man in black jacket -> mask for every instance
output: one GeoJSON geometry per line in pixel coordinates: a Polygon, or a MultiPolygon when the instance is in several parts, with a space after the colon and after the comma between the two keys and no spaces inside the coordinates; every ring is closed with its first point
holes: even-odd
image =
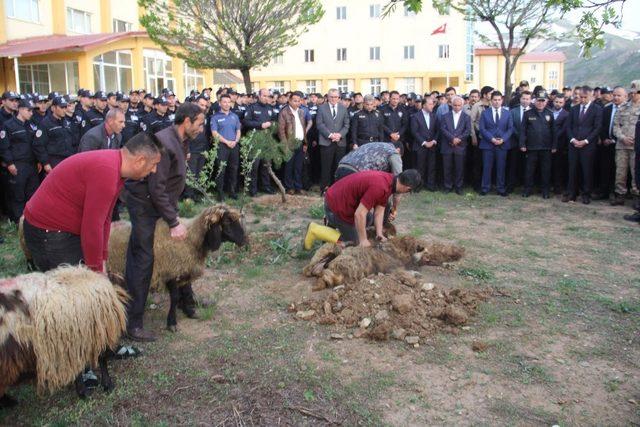
{"type": "MultiPolygon", "coordinates": [[[[128,306],[128,318],[127,333],[130,338],[137,341],[155,341],[155,335],[143,328],[143,315],[153,270],[154,257],[153,250],[156,222],[161,218],[169,225],[172,239],[183,241],[187,235],[187,229],[180,221],[178,215],[178,201],[185,187],[186,175],[186,158],[188,151],[188,141],[203,131],[204,115],[199,107],[191,103],[185,103],[176,110],[175,124],[155,134],[164,148],[156,173],[143,180],[135,181],[128,180],[125,184],[127,206],[131,221],[131,236],[128,247],[125,272],[127,289],[132,298],[128,306]]],[[[184,301],[193,299],[191,285],[180,288],[183,312],[190,317],[195,317],[195,310],[190,301],[186,307],[184,301]]]]}
{"type": "Polygon", "coordinates": [[[600,133],[602,122],[602,108],[593,102],[593,89],[588,86],[584,86],[579,89],[580,103],[572,107],[568,118],[567,135],[569,142],[569,176],[566,195],[562,198],[563,202],[575,201],[578,193],[578,175],[579,167],[582,171],[582,181],[583,187],[582,202],[588,205],[591,201],[591,193],[593,185],[593,166],[596,147],[600,133]]]}
{"type": "Polygon", "coordinates": [[[536,99],[534,104],[535,108],[528,110],[524,113],[520,130],[519,141],[519,149],[526,154],[525,183],[523,197],[529,197],[533,187],[533,183],[537,165],[540,165],[542,193],[544,199],[548,199],[550,195],[551,165],[551,153],[555,153],[557,148],[557,140],[555,132],[554,114],[546,108],[547,102],[546,91],[541,91],[536,95],[536,99]]]}
{"type": "MultiPolygon", "coordinates": [[[[259,99],[257,103],[251,105],[247,108],[243,122],[243,125],[246,131],[268,129],[277,118],[274,112],[274,108],[269,103],[270,97],[268,89],[260,89],[258,93],[259,99]]],[[[250,195],[255,196],[258,191],[258,172],[259,174],[262,187],[264,192],[270,194],[274,194],[275,192],[272,187],[268,168],[269,168],[268,162],[262,159],[256,159],[252,166],[250,182],[250,195]]]]}
{"type": "Polygon", "coordinates": [[[410,121],[410,127],[413,138],[412,150],[415,154],[416,168],[421,175],[423,183],[425,183],[428,191],[436,191],[436,159],[438,150],[437,146],[439,137],[439,124],[435,110],[435,100],[431,97],[425,97],[422,102],[422,109],[413,115],[410,121]]]}

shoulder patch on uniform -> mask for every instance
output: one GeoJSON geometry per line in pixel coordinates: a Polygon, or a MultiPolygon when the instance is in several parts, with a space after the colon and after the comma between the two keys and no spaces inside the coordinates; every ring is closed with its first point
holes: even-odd
{"type": "Polygon", "coordinates": [[[7,133],[3,130],[1,131],[0,132],[0,138],[5,138],[6,134],[7,133]]]}
{"type": "Polygon", "coordinates": [[[147,129],[147,127],[145,123],[143,123],[145,122],[141,123],[141,127],[143,130],[144,131],[148,130],[147,129]]]}
{"type": "Polygon", "coordinates": [[[83,119],[81,123],[82,127],[85,127],[86,123],[85,119],[84,121],[83,119]]]}
{"type": "Polygon", "coordinates": [[[36,132],[35,136],[39,138],[40,137],[42,136],[42,130],[40,129],[39,128],[36,132]]]}

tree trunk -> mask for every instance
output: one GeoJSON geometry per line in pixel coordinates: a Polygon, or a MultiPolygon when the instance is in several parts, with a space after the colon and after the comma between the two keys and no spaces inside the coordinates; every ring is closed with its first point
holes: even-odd
{"type": "Polygon", "coordinates": [[[245,90],[247,94],[251,94],[252,92],[252,86],[250,74],[250,69],[248,68],[240,68],[240,69],[243,79],[245,87],[245,90]]]}
{"type": "Polygon", "coordinates": [[[269,164],[268,169],[269,174],[270,176],[273,180],[278,188],[279,192],[281,193],[282,203],[286,203],[286,193],[285,189],[283,185],[273,170],[271,164],[269,164]]]}
{"type": "Polygon", "coordinates": [[[504,87],[504,102],[506,103],[510,102],[513,85],[511,79],[512,74],[514,70],[514,68],[511,62],[510,58],[505,60],[505,64],[504,87]]]}

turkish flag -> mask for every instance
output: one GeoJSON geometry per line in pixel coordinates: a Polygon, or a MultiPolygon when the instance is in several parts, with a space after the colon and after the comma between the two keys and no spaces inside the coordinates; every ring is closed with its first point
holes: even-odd
{"type": "Polygon", "coordinates": [[[431,35],[435,35],[440,33],[444,34],[446,33],[446,29],[447,25],[446,23],[442,25],[434,30],[431,34],[431,35]]]}

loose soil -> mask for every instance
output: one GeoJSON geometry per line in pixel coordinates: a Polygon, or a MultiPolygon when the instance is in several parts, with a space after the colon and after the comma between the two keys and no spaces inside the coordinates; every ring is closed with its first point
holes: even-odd
{"type": "MultiPolygon", "coordinates": [[[[414,344],[418,342],[416,337],[426,338],[440,332],[458,333],[460,327],[468,323],[473,316],[479,303],[488,299],[489,290],[471,290],[456,288],[449,288],[428,282],[417,272],[408,272],[404,274],[381,274],[368,277],[359,281],[318,293],[308,300],[292,304],[289,309],[296,318],[328,325],[336,325],[338,331],[348,333],[354,336],[383,341],[393,338],[414,344]]],[[[341,339],[341,334],[333,334],[333,338],[341,339]]]]}

